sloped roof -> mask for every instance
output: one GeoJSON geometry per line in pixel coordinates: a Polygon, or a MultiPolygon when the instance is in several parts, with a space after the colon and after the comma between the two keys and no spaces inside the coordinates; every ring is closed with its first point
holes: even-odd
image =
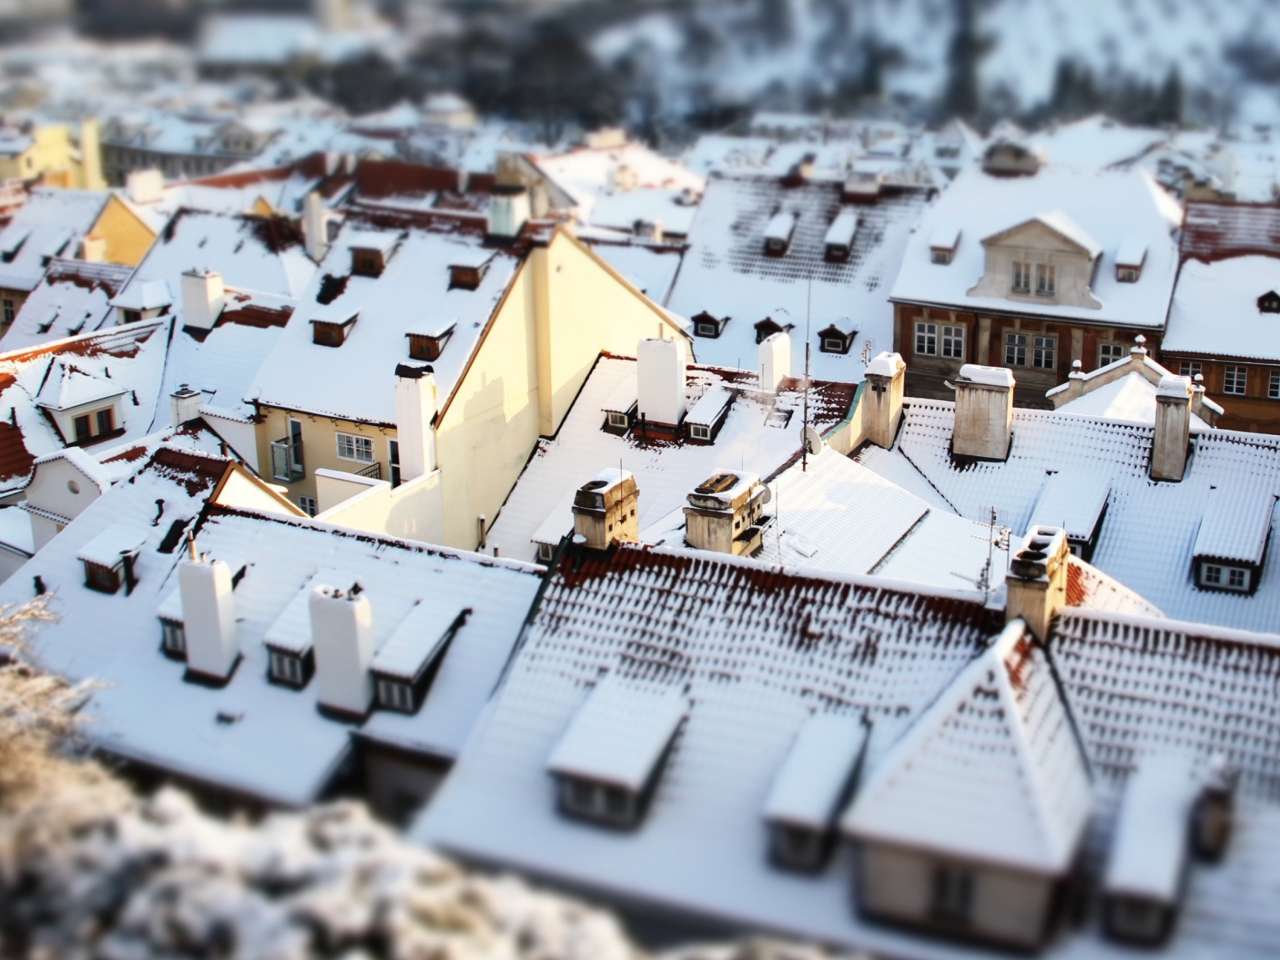
{"type": "Polygon", "coordinates": [[[1182,258],[1211,262],[1215,260],[1246,255],[1280,256],[1280,207],[1273,203],[1238,203],[1226,201],[1189,201],[1186,208],[1180,246],[1182,258]]]}
{"type": "Polygon", "coordinates": [[[121,396],[128,391],[124,386],[79,368],[75,363],[59,358],[55,362],[36,397],[37,406],[60,411],[121,396]]]}
{"type": "Polygon", "coordinates": [[[77,243],[89,233],[110,197],[110,192],[37,187],[31,190],[25,203],[0,232],[0,251],[4,251],[4,262],[0,262],[0,287],[25,291],[34,290],[45,273],[45,258],[77,255],[77,243]]]}
{"type": "Polygon", "coordinates": [[[1280,314],[1260,312],[1258,299],[1270,291],[1280,291],[1280,247],[1278,243],[1275,256],[1251,255],[1226,257],[1208,262],[1198,259],[1188,259],[1182,264],[1170,309],[1161,350],[1171,353],[1186,353],[1219,358],[1235,358],[1280,362],[1280,314]]]}
{"type": "MultiPolygon", "coordinates": [[[[1081,226],[1065,212],[1061,210],[1053,210],[1052,212],[1036,214],[1027,221],[1001,230],[982,239],[983,244],[997,242],[1021,230],[1031,224],[1039,224],[1058,234],[1088,253],[1091,258],[1095,258],[1101,254],[1102,249],[1099,243],[1081,226]]],[[[1133,241],[1129,240],[1122,243],[1132,245],[1133,241]]]]}
{"type": "Polygon", "coordinates": [[[27,298],[0,343],[0,350],[20,349],[98,329],[109,320],[111,313],[109,300],[117,294],[132,273],[133,267],[112,264],[53,259],[43,277],[27,298]]]}
{"type": "Polygon", "coordinates": [[[870,772],[869,778],[842,821],[842,830],[864,840],[888,842],[1048,874],[1064,872],[1077,852],[1093,801],[1086,762],[1046,656],[1021,621],[1013,621],[987,651],[959,675],[870,772]]]}
{"type": "Polygon", "coordinates": [[[1192,551],[1194,556],[1239,561],[1257,565],[1262,561],[1272,526],[1272,518],[1277,496],[1275,491],[1246,489],[1228,486],[1211,488],[1205,498],[1203,515],[1192,551]]]}

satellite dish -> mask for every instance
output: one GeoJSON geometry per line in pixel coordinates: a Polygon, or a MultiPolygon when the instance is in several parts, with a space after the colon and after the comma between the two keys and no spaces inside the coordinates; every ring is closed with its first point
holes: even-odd
{"type": "Polygon", "coordinates": [[[820,434],[813,426],[806,424],[803,430],[803,440],[805,452],[810,455],[816,455],[821,452],[824,446],[824,442],[820,434]]]}

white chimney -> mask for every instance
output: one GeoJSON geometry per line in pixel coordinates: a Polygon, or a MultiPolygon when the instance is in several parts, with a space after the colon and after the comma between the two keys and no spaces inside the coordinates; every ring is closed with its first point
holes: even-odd
{"type": "Polygon", "coordinates": [[[508,186],[499,184],[495,187],[490,199],[490,205],[488,217],[488,232],[490,236],[502,239],[516,239],[531,216],[530,198],[528,191],[524,186],[516,185],[508,186]]]}
{"type": "Polygon", "coordinates": [[[187,654],[187,666],[191,672],[218,680],[226,680],[231,674],[239,655],[232,577],[228,564],[218,560],[207,562],[197,559],[180,561],[178,572],[187,654]]]}
{"type": "Polygon", "coordinates": [[[783,381],[791,376],[791,343],[789,335],[784,330],[766,337],[759,345],[760,389],[765,392],[776,394],[783,381]]]}
{"type": "Polygon", "coordinates": [[[436,470],[435,430],[433,422],[438,409],[436,387],[431,365],[412,362],[397,364],[395,392],[397,425],[397,436],[401,481],[406,482],[436,470]]]}
{"type": "Polygon", "coordinates": [[[865,375],[866,385],[861,403],[863,410],[863,428],[867,440],[886,449],[890,448],[895,440],[901,418],[906,366],[899,353],[880,352],[867,366],[865,375]]]}
{"type": "Polygon", "coordinates": [[[177,426],[200,417],[203,397],[201,391],[196,390],[184,383],[170,395],[171,425],[177,426]]]}
{"type": "Polygon", "coordinates": [[[965,364],[961,368],[956,381],[956,398],[953,455],[1001,461],[1007,458],[1011,439],[1015,378],[1007,368],[965,364]]]}
{"type": "Polygon", "coordinates": [[[1164,375],[1157,386],[1155,425],[1150,470],[1151,478],[1157,480],[1180,481],[1185,471],[1189,441],[1192,388],[1190,379],[1182,376],[1164,375]]]}
{"type": "Polygon", "coordinates": [[[221,275],[215,271],[194,269],[183,273],[181,277],[181,298],[184,326],[202,330],[211,330],[219,317],[225,302],[225,289],[221,275]]]}
{"type": "Polygon", "coordinates": [[[373,683],[369,668],[374,654],[371,606],[366,596],[356,588],[348,593],[334,587],[322,585],[314,589],[310,598],[309,607],[316,673],[319,684],[319,700],[321,707],[349,716],[364,716],[368,711],[373,697],[373,683]]]}
{"type": "Polygon", "coordinates": [[[305,248],[309,257],[318,263],[324,258],[330,246],[328,238],[328,212],[325,207],[323,199],[317,191],[311,191],[305,198],[303,211],[302,226],[305,248]]]}
{"type": "Polygon", "coordinates": [[[637,394],[638,404],[637,414],[648,423],[679,425],[685,412],[686,368],[687,364],[685,346],[682,340],[650,339],[639,341],[637,351],[637,394]]]}
{"type": "Polygon", "coordinates": [[[140,204],[148,204],[158,202],[163,198],[164,188],[164,178],[162,172],[158,169],[135,170],[126,175],[126,194],[133,203],[140,204]]]}

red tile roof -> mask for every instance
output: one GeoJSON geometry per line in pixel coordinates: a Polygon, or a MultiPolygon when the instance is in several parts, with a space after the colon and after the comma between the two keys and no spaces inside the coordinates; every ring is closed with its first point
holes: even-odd
{"type": "Polygon", "coordinates": [[[1206,262],[1248,254],[1257,254],[1280,257],[1280,206],[1273,204],[1256,204],[1209,201],[1193,201],[1187,205],[1181,243],[1181,259],[1196,259],[1206,262]]]}

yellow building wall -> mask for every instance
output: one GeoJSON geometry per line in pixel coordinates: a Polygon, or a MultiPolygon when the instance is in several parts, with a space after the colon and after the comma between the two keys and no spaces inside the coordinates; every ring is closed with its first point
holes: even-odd
{"type": "Polygon", "coordinates": [[[42,175],[46,186],[63,188],[101,189],[106,186],[102,175],[97,121],[90,119],[81,123],[78,138],[66,124],[54,124],[35,128],[32,134],[34,144],[18,157],[0,159],[0,179],[14,179],[31,180],[42,175]]]}
{"type": "Polygon", "coordinates": [[[336,434],[340,432],[371,437],[375,461],[381,464],[381,477],[389,480],[389,440],[395,439],[395,430],[391,428],[303,413],[295,413],[271,407],[263,407],[264,420],[256,427],[259,473],[266,482],[276,484],[286,483],[272,476],[270,442],[289,436],[288,420],[295,419],[302,424],[304,479],[288,485],[288,500],[298,505],[300,496],[316,497],[315,469],[322,468],[346,472],[356,472],[369,464],[341,459],[337,455],[336,434]]]}
{"type": "Polygon", "coordinates": [[[148,226],[116,196],[112,194],[90,233],[105,239],[105,258],[107,262],[135,266],[144,258],[155,239],[156,233],[148,226]]]}

